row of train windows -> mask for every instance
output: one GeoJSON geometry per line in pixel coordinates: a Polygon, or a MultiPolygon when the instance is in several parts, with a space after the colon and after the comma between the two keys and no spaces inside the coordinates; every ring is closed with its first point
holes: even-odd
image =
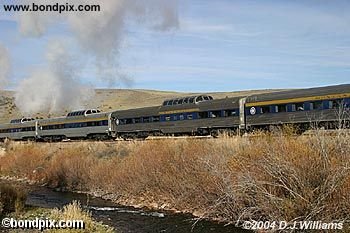
{"type": "Polygon", "coordinates": [[[222,117],[239,116],[238,109],[234,110],[228,110],[210,111],[194,113],[187,113],[177,114],[165,115],[149,117],[133,118],[123,119],[119,119],[119,124],[122,125],[131,124],[144,123],[157,122],[176,121],[189,120],[198,119],[213,118],[222,117]]]}
{"type": "Polygon", "coordinates": [[[24,132],[28,132],[35,131],[35,127],[23,127],[23,128],[7,129],[2,129],[1,128],[0,133],[9,133],[24,132]]]}
{"type": "Polygon", "coordinates": [[[75,128],[91,127],[100,126],[108,126],[108,120],[104,120],[102,121],[84,122],[75,123],[61,124],[54,125],[42,126],[41,130],[54,130],[58,129],[75,128]]]}
{"type": "MultiPolygon", "coordinates": [[[[104,126],[108,126],[108,120],[105,120],[101,121],[87,122],[79,123],[75,123],[63,124],[51,125],[43,126],[42,125],[41,130],[52,130],[70,128],[78,128],[87,127],[104,126]]],[[[1,128],[0,133],[9,133],[26,132],[35,131],[35,127],[23,127],[25,128],[7,129],[2,129],[1,128]]]]}
{"type": "Polygon", "coordinates": [[[200,103],[198,102],[213,100],[213,98],[212,96],[202,95],[200,96],[187,97],[170,100],[168,100],[164,101],[163,106],[181,105],[183,104],[200,103]]]}
{"type": "Polygon", "coordinates": [[[346,101],[345,101],[341,99],[337,99],[339,100],[322,101],[306,102],[287,104],[276,105],[270,106],[265,106],[257,107],[257,111],[256,112],[252,111],[249,113],[252,115],[256,114],[271,113],[286,112],[307,111],[312,110],[333,109],[338,109],[341,107],[349,108],[350,106],[350,99],[346,101]]]}

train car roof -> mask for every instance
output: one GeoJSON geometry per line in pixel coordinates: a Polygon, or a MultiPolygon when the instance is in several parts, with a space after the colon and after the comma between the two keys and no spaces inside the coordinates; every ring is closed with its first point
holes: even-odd
{"type": "Polygon", "coordinates": [[[166,114],[171,114],[183,112],[205,111],[210,110],[219,110],[227,108],[228,109],[235,108],[239,108],[239,99],[243,97],[229,97],[231,98],[218,99],[207,101],[205,101],[195,104],[196,103],[180,105],[164,106],[159,106],[139,108],[134,109],[122,110],[116,111],[112,113],[112,117],[124,118],[147,117],[156,116],[166,114]]]}
{"type": "Polygon", "coordinates": [[[228,97],[220,99],[216,99],[209,101],[202,102],[197,104],[197,105],[202,111],[211,110],[219,110],[226,109],[239,108],[239,101],[240,99],[246,97],[244,96],[240,97],[228,97]]]}
{"type": "Polygon", "coordinates": [[[145,117],[155,116],[159,115],[159,106],[155,106],[151,107],[147,107],[124,110],[121,110],[115,111],[112,113],[112,117],[125,118],[145,117]]]}
{"type": "Polygon", "coordinates": [[[101,113],[97,113],[85,116],[85,115],[78,116],[72,117],[59,117],[43,119],[38,120],[39,124],[46,123],[58,123],[56,124],[71,122],[78,122],[87,120],[92,119],[98,119],[108,117],[108,115],[111,113],[109,112],[105,112],[101,113]]]}
{"type": "Polygon", "coordinates": [[[306,97],[312,97],[336,94],[350,93],[350,84],[344,84],[340,85],[330,86],[311,88],[303,89],[298,89],[286,91],[277,92],[269,93],[262,94],[252,95],[247,98],[247,103],[252,103],[257,102],[268,101],[284,99],[288,99],[306,97]]]}
{"type": "Polygon", "coordinates": [[[35,126],[35,124],[36,120],[32,120],[34,121],[29,121],[21,123],[8,123],[0,124],[0,129],[18,128],[21,128],[35,126]]]}

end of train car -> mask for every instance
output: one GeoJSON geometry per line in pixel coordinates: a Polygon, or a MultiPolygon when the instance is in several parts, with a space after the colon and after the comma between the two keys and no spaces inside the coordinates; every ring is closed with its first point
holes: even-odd
{"type": "Polygon", "coordinates": [[[350,105],[350,84],[341,85],[294,90],[249,96],[246,101],[245,107],[246,123],[246,129],[263,129],[273,125],[278,125],[289,124],[294,125],[303,130],[306,130],[313,126],[317,127],[321,127],[329,129],[333,129],[339,127],[339,123],[343,122],[343,127],[349,127],[350,113],[349,109],[350,105]]]}

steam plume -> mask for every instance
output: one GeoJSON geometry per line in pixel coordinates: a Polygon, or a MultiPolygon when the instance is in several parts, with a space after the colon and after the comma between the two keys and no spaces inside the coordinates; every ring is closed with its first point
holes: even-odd
{"type": "Polygon", "coordinates": [[[8,83],[8,81],[10,70],[11,65],[10,64],[10,58],[7,49],[0,44],[0,88],[4,88],[8,83]]]}
{"type": "MultiPolygon", "coordinates": [[[[21,33],[26,36],[37,37],[45,35],[48,29],[58,24],[62,24],[67,25],[70,31],[80,48],[80,53],[89,58],[95,61],[96,70],[97,70],[96,78],[101,78],[110,84],[117,82],[121,82],[127,84],[132,84],[132,79],[119,71],[118,55],[121,44],[127,30],[131,23],[135,23],[142,24],[154,30],[166,30],[178,27],[178,23],[177,0],[166,1],[162,0],[77,0],[69,2],[76,5],[99,4],[101,8],[101,12],[67,12],[62,14],[39,12],[26,12],[21,14],[18,19],[21,33]]],[[[67,65],[71,71],[80,70],[69,61],[69,55],[64,62],[59,59],[63,63],[59,68],[56,64],[57,60],[49,61],[49,68],[45,70],[37,70],[17,88],[16,102],[19,108],[25,112],[41,111],[45,109],[51,111],[56,111],[64,107],[69,108],[75,107],[78,103],[79,95],[83,95],[82,99],[86,99],[84,95],[86,88],[78,79],[74,78],[76,72],[64,72],[63,69],[67,69],[67,65]],[[33,90],[29,94],[27,90],[33,90]],[[74,94],[74,98],[70,98],[74,94]]],[[[60,1],[54,0],[21,0],[25,4],[54,4],[60,1]]],[[[61,1],[62,5],[67,1],[61,1]]]]}
{"type": "MultiPolygon", "coordinates": [[[[76,5],[100,4],[101,12],[68,12],[61,14],[38,12],[23,13],[19,19],[21,34],[32,36],[40,36],[44,34],[48,28],[58,22],[67,21],[72,32],[85,50],[92,53],[100,58],[112,55],[117,52],[123,35],[126,22],[131,20],[148,25],[157,30],[166,30],[178,27],[177,0],[168,1],[160,0],[106,0],[102,1],[90,0],[77,0],[70,2],[76,5]]],[[[55,4],[57,0],[30,0],[24,1],[28,4],[33,2],[37,4],[55,4]]]]}
{"type": "Polygon", "coordinates": [[[78,78],[79,76],[75,67],[71,62],[73,60],[72,57],[62,43],[57,41],[50,44],[47,52],[48,68],[44,69],[35,70],[30,77],[22,81],[18,87],[16,92],[15,99],[16,105],[21,109],[23,113],[32,114],[43,111],[53,113],[67,109],[74,109],[81,108],[81,105],[90,99],[93,95],[93,91],[86,86],[82,84],[78,78]]]}

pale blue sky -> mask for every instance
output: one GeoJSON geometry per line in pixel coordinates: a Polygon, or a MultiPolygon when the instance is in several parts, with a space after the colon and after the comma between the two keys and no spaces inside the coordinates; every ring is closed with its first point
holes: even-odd
{"type": "MultiPolygon", "coordinates": [[[[291,88],[319,86],[333,84],[350,83],[350,1],[330,0],[296,0],[292,1],[262,0],[253,1],[247,0],[195,0],[187,1],[183,0],[180,4],[179,15],[180,29],[166,32],[154,31],[132,23],[127,23],[122,49],[118,58],[121,70],[133,79],[133,88],[184,91],[189,92],[226,91],[273,88],[291,88]]],[[[44,58],[46,45],[51,38],[60,37],[70,37],[70,33],[63,24],[50,28],[49,32],[40,38],[23,38],[18,32],[17,23],[12,16],[0,11],[0,42],[7,47],[11,55],[13,87],[35,67],[47,65],[44,58]]],[[[87,66],[81,74],[85,82],[100,88],[110,88],[107,83],[98,79],[92,71],[95,68],[87,66]]],[[[121,88],[126,87],[117,83],[114,87],[121,88]]]]}

